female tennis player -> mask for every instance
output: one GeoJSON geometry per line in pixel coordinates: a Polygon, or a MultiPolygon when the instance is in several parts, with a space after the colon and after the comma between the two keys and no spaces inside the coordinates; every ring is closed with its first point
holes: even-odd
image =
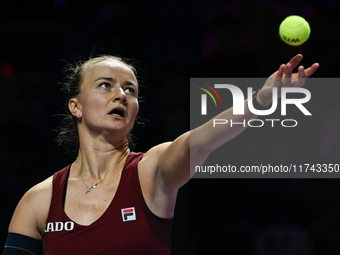
{"type": "MultiPolygon", "coordinates": [[[[3,254],[7,255],[22,254],[126,254],[171,254],[171,227],[178,191],[190,178],[190,165],[201,165],[211,152],[241,133],[245,129],[242,125],[226,128],[215,127],[213,133],[210,121],[199,127],[183,134],[173,141],[160,144],[143,153],[132,152],[129,148],[129,134],[136,120],[139,106],[138,98],[139,88],[135,69],[121,59],[113,56],[100,56],[76,65],[64,83],[68,102],[69,115],[59,135],[59,140],[63,143],[68,143],[79,152],[76,160],[49,178],[30,189],[19,202],[11,220],[8,237],[3,254]],[[190,142],[190,134],[203,138],[190,142]]],[[[313,74],[320,65],[314,64],[307,69],[300,65],[297,73],[291,73],[303,58],[298,54],[287,64],[282,64],[276,72],[271,75],[267,82],[254,99],[264,107],[271,103],[273,87],[303,86],[306,78],[313,74]]],[[[232,108],[220,113],[219,118],[229,120],[232,116],[232,108]]],[[[256,117],[249,111],[245,102],[245,114],[241,119],[252,119],[256,117]]]]}

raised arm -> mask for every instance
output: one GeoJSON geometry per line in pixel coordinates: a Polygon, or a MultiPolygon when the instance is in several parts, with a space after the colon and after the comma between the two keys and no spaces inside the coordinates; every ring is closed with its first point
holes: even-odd
{"type": "MultiPolygon", "coordinates": [[[[180,187],[190,179],[189,169],[191,159],[191,165],[202,165],[210,153],[238,135],[246,128],[242,125],[235,125],[231,127],[228,125],[218,125],[213,128],[213,120],[211,120],[190,132],[184,134],[171,143],[167,144],[159,153],[159,158],[158,165],[159,169],[163,174],[168,184],[174,187],[180,187]],[[190,136],[195,138],[190,141],[190,136]]],[[[302,87],[306,79],[316,71],[319,66],[318,64],[314,64],[306,70],[303,66],[299,66],[297,74],[291,72],[299,64],[302,59],[302,55],[296,55],[286,64],[282,64],[276,72],[272,74],[257,95],[257,100],[260,105],[267,106],[271,103],[272,97],[272,88],[277,87],[279,92],[281,87],[302,87]]],[[[256,118],[256,116],[250,112],[247,105],[247,101],[245,101],[245,115],[233,115],[233,109],[229,108],[214,118],[221,119],[233,119],[234,122],[256,118]]]]}
{"type": "MultiPolygon", "coordinates": [[[[231,127],[226,125],[219,125],[213,128],[213,120],[211,120],[189,132],[185,133],[172,142],[159,145],[147,152],[145,156],[145,161],[142,165],[147,166],[147,168],[157,170],[151,175],[155,185],[152,189],[152,194],[162,194],[157,197],[161,200],[171,198],[170,201],[175,201],[174,197],[177,193],[177,190],[189,180],[191,176],[190,166],[197,166],[203,164],[211,152],[238,135],[246,128],[242,125],[235,125],[231,127]]],[[[271,103],[272,97],[272,88],[277,87],[279,92],[281,87],[300,87],[304,85],[305,79],[314,73],[319,65],[314,64],[306,70],[303,66],[299,66],[297,74],[291,72],[299,64],[302,59],[302,55],[296,55],[286,64],[282,64],[276,72],[271,75],[258,93],[256,99],[259,104],[263,106],[267,106],[271,103]]],[[[244,115],[233,115],[233,109],[229,108],[214,118],[218,119],[232,119],[236,122],[253,119],[258,117],[249,111],[246,99],[244,107],[245,111],[244,115]]]]}

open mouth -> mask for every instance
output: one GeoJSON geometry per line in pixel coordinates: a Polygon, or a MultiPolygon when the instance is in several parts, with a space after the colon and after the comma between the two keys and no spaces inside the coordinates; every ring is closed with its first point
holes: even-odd
{"type": "Polygon", "coordinates": [[[115,109],[114,109],[108,114],[113,115],[114,115],[122,117],[125,117],[124,112],[123,110],[117,108],[115,109]]]}

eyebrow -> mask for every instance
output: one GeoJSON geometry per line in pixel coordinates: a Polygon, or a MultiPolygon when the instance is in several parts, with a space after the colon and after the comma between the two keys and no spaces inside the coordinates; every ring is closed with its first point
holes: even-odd
{"type": "MultiPolygon", "coordinates": [[[[95,82],[99,80],[106,80],[111,82],[115,82],[117,80],[110,77],[100,77],[96,79],[95,82]]],[[[133,82],[129,81],[127,81],[128,86],[129,85],[133,85],[137,87],[139,86],[133,82]]]]}
{"type": "Polygon", "coordinates": [[[100,77],[95,80],[96,81],[101,80],[101,79],[113,82],[116,80],[110,77],[100,77]]]}

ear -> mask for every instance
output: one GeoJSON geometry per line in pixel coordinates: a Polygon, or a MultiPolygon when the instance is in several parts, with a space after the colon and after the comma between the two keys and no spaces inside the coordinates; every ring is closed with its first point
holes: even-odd
{"type": "Polygon", "coordinates": [[[82,117],[81,107],[77,98],[74,97],[69,100],[68,106],[70,111],[73,116],[79,119],[82,117]]]}

